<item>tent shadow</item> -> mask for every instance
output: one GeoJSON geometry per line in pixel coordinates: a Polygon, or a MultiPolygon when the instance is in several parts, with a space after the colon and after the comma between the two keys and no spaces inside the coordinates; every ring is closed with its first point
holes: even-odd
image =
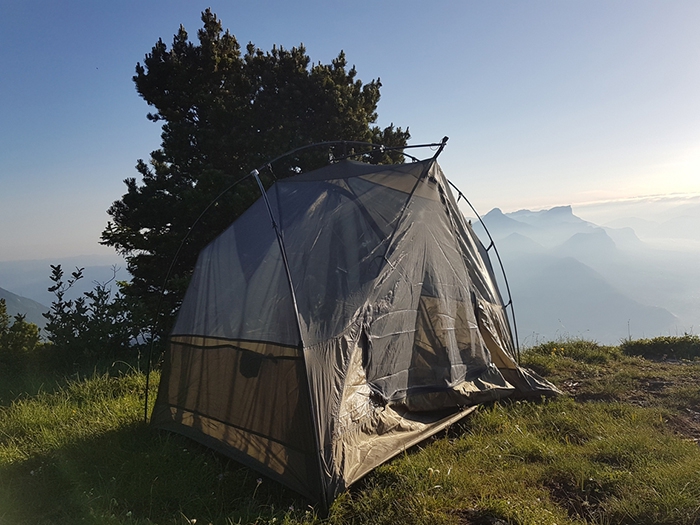
{"type": "Polygon", "coordinates": [[[0,466],[0,524],[47,524],[100,523],[110,519],[117,523],[148,521],[189,524],[194,517],[199,522],[221,522],[225,519],[248,522],[260,517],[284,516],[291,509],[307,509],[307,502],[299,495],[271,480],[263,479],[255,472],[182,436],[156,430],[143,423],[135,423],[112,431],[59,446],[49,453],[32,456],[28,459],[0,466]]]}

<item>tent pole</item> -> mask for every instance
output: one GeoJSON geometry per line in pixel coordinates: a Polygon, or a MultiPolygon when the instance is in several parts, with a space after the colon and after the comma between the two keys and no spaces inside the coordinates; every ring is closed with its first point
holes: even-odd
{"type": "Polygon", "coordinates": [[[260,179],[258,169],[251,171],[251,174],[255,179],[258,185],[267,208],[268,213],[276,236],[287,278],[290,289],[293,306],[295,311],[300,343],[304,347],[299,311],[289,265],[285,248],[281,232],[276,221],[263,184],[260,179]]]}
{"type": "MultiPolygon", "coordinates": [[[[347,145],[368,146],[375,148],[382,148],[383,151],[393,151],[417,148],[436,147],[440,147],[433,158],[437,158],[446,144],[448,137],[444,137],[440,143],[429,143],[400,146],[386,146],[369,142],[355,141],[328,141],[305,145],[289,151],[265,163],[254,171],[260,171],[266,167],[286,157],[308,149],[318,147],[342,145],[347,152],[347,145]]],[[[406,155],[414,159],[411,155],[406,155]]],[[[351,157],[356,155],[347,155],[351,157]]]]}
{"type": "Polygon", "coordinates": [[[440,144],[438,149],[435,154],[432,158],[432,160],[436,160],[438,157],[442,152],[446,145],[449,138],[448,136],[444,136],[440,144]]]}
{"type": "MultiPolygon", "coordinates": [[[[306,347],[303,340],[303,335],[301,321],[290,269],[282,234],[277,223],[264,187],[260,179],[258,170],[254,170],[250,173],[256,180],[265,203],[278,243],[286,273],[296,318],[299,335],[299,347],[303,354],[306,347]]],[[[319,478],[321,482],[321,502],[324,512],[327,512],[328,507],[325,482],[323,474],[322,451],[320,443],[320,439],[317,431],[319,427],[316,410],[312,399],[309,379],[306,367],[306,360],[304,357],[304,368],[307,380],[307,391],[312,407],[312,415],[313,433],[316,445],[317,459],[319,471],[319,478]]]]}

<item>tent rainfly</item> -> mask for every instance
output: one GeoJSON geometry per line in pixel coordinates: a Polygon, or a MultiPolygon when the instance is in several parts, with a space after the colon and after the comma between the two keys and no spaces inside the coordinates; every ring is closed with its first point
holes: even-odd
{"type": "Polygon", "coordinates": [[[385,461],[465,416],[478,404],[513,395],[536,398],[558,392],[552,384],[517,364],[509,323],[486,250],[461,213],[436,158],[397,165],[374,165],[344,160],[310,172],[277,181],[265,194],[201,252],[171,336],[152,419],[153,426],[186,435],[280,482],[325,507],[347,487],[385,461]]]}

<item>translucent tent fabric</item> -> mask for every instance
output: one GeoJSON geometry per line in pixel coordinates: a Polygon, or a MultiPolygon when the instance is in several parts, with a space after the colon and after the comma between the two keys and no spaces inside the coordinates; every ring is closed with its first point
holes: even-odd
{"type": "Polygon", "coordinates": [[[326,503],[376,466],[469,413],[475,405],[513,394],[537,397],[557,392],[551,384],[517,365],[508,321],[486,251],[461,213],[436,160],[380,167],[347,160],[277,182],[266,192],[270,210],[261,198],[201,253],[172,334],[152,421],[156,426],[182,433],[269,475],[311,499],[326,503]],[[272,225],[274,220],[280,231],[280,241],[272,225]]]}

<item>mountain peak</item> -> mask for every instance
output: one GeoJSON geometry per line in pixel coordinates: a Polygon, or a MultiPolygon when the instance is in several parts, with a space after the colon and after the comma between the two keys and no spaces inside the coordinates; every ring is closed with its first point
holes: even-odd
{"type": "Polygon", "coordinates": [[[484,217],[488,217],[503,216],[504,214],[500,208],[496,207],[495,207],[487,213],[484,217]]]}
{"type": "Polygon", "coordinates": [[[564,205],[562,206],[557,206],[547,209],[536,211],[522,209],[511,213],[507,213],[506,216],[527,223],[534,225],[542,225],[546,223],[550,224],[555,223],[585,223],[586,221],[574,215],[572,205],[564,205]]]}
{"type": "Polygon", "coordinates": [[[573,216],[573,210],[571,205],[565,205],[563,206],[558,206],[548,209],[545,213],[549,215],[566,216],[573,216]]]}

